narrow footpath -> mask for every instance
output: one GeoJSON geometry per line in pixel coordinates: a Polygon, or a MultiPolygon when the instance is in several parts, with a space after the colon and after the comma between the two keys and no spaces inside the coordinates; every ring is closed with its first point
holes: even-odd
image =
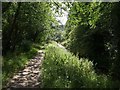
{"type": "Polygon", "coordinates": [[[40,78],[41,72],[40,68],[41,70],[42,61],[44,58],[44,52],[41,50],[39,50],[37,55],[32,59],[30,59],[30,61],[26,64],[24,69],[18,72],[10,81],[11,82],[8,82],[7,86],[9,89],[6,90],[12,90],[10,88],[31,88],[29,87],[33,88],[37,88],[35,87],[40,88],[41,86],[41,79],[40,78]]]}

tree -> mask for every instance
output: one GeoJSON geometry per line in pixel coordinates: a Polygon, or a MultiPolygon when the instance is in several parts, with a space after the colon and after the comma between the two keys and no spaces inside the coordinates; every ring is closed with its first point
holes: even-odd
{"type": "Polygon", "coordinates": [[[108,48],[112,48],[108,45],[112,45],[110,43],[111,35],[110,26],[111,18],[110,16],[112,9],[113,4],[111,3],[94,3],[96,2],[88,3],[81,3],[75,2],[71,8],[70,10],[69,17],[66,27],[66,32],[70,34],[68,36],[69,44],[68,42],[68,47],[70,50],[72,52],[80,57],[89,58],[89,60],[93,61],[94,65],[97,71],[98,69],[100,73],[101,72],[105,72],[104,73],[108,72],[111,65],[111,60],[109,52],[110,54],[110,52],[108,48]]]}
{"type": "Polygon", "coordinates": [[[3,8],[7,7],[8,5],[10,6],[6,9],[4,9],[2,16],[3,14],[3,54],[5,54],[9,51],[15,51],[16,49],[20,49],[24,48],[24,52],[27,47],[26,48],[26,44],[29,48],[30,47],[32,43],[38,43],[42,44],[42,42],[45,42],[50,33],[52,29],[51,22],[52,24],[55,20],[55,17],[54,19],[53,14],[51,8],[51,4],[47,2],[31,3],[32,2],[24,3],[25,2],[21,3],[22,2],[14,3],[14,2],[9,4],[7,3],[3,3],[3,8]]]}

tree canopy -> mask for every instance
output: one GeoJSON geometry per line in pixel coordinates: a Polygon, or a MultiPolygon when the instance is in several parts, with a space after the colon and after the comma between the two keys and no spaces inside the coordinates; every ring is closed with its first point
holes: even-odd
{"type": "Polygon", "coordinates": [[[11,2],[5,3],[4,1],[2,8],[2,28],[3,54],[2,52],[4,58],[3,62],[4,71],[3,69],[4,77],[11,73],[7,70],[9,67],[12,72],[16,71],[15,66],[17,69],[23,65],[22,62],[25,63],[26,59],[32,58],[36,54],[38,49],[45,49],[45,59],[43,62],[43,69],[42,67],[43,73],[42,78],[44,83],[43,87],[68,87],[66,88],[73,87],[103,87],[120,87],[120,69],[119,71],[120,65],[120,11],[120,2],[116,3],[110,2],[11,2]],[[62,24],[62,20],[59,20],[55,17],[61,17],[65,11],[68,13],[67,21],[65,25],[62,24]],[[64,46],[64,48],[60,48],[60,44],[64,46]]]}

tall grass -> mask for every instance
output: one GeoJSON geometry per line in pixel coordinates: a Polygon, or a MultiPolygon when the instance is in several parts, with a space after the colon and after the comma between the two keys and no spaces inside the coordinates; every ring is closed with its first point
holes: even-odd
{"type": "Polygon", "coordinates": [[[47,48],[46,47],[45,60],[43,61],[42,72],[42,80],[43,88],[105,88],[111,86],[109,85],[109,81],[107,77],[108,76],[100,76],[96,74],[93,67],[93,63],[84,58],[81,58],[80,60],[75,56],[69,52],[59,47],[54,43],[55,44],[49,44],[47,48]]]}

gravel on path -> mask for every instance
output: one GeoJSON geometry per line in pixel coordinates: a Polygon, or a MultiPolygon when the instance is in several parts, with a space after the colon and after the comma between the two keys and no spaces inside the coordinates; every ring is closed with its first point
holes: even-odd
{"type": "Polygon", "coordinates": [[[26,64],[24,69],[20,71],[14,76],[13,77],[7,84],[8,89],[6,90],[12,90],[9,88],[22,88],[33,87],[34,88],[42,86],[41,85],[40,77],[41,73],[41,70],[40,70],[42,63],[43,58],[44,60],[44,52],[41,50],[39,50],[37,55],[32,59],[30,59],[30,61],[26,64]]]}

